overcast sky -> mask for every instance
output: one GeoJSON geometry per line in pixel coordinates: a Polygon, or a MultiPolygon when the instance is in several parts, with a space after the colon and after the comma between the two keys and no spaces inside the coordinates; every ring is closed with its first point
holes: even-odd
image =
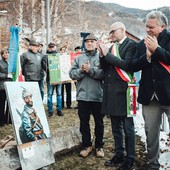
{"type": "MultiPolygon", "coordinates": [[[[140,0],[142,1],[134,0],[96,0],[98,1],[106,3],[108,2],[112,3],[116,3],[126,7],[135,8],[143,9],[145,10],[149,9],[153,9],[165,6],[169,6],[170,8],[170,0],[140,0]]],[[[91,0],[87,0],[85,1],[89,1],[91,0]]]]}

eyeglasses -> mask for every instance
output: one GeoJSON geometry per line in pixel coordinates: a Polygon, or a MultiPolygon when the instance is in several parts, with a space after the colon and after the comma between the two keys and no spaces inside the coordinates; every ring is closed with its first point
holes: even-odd
{"type": "Polygon", "coordinates": [[[117,28],[119,29],[112,30],[109,34],[110,35],[112,35],[118,30],[122,28],[117,28]]]}

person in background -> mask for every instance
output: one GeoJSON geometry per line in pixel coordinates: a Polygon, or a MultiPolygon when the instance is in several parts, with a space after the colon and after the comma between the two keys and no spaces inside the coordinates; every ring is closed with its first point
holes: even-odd
{"type": "Polygon", "coordinates": [[[167,17],[160,11],[152,11],[146,15],[146,20],[145,27],[147,34],[145,38],[138,44],[136,53],[134,56],[129,68],[133,71],[137,71],[141,70],[141,78],[139,86],[138,97],[138,102],[142,104],[142,112],[145,123],[146,142],[147,146],[148,158],[148,170],[159,170],[160,164],[158,160],[160,152],[159,145],[160,127],[162,116],[162,114],[164,111],[170,120],[170,87],[169,89],[170,81],[170,75],[169,71],[170,61],[170,32],[167,31],[168,21],[167,17]]]}
{"type": "Polygon", "coordinates": [[[124,73],[129,71],[128,66],[135,52],[136,47],[136,43],[132,40],[126,36],[126,29],[125,25],[121,22],[116,22],[111,25],[110,30],[110,40],[115,43],[110,48],[105,44],[99,41],[97,47],[100,53],[100,61],[101,67],[104,71],[105,75],[104,82],[104,87],[102,107],[101,112],[105,115],[109,115],[111,120],[112,132],[114,137],[115,145],[115,155],[109,160],[105,161],[105,166],[115,166],[120,165],[119,170],[131,170],[134,168],[135,156],[135,133],[133,117],[128,117],[127,104],[127,92],[128,84],[122,77],[119,73],[118,69],[124,70],[124,73]],[[124,146],[124,134],[125,136],[125,149],[124,146]],[[126,155],[124,154],[124,150],[126,151],[126,155]],[[116,50],[116,46],[118,47],[116,50]]]}
{"type": "MultiPolygon", "coordinates": [[[[68,83],[62,83],[62,103],[63,109],[65,107],[64,100],[64,88],[66,91],[66,103],[67,109],[72,109],[71,104],[72,104],[71,95],[72,89],[71,82],[66,82],[68,83]]],[[[67,52],[67,48],[65,46],[60,48],[60,53],[62,54],[66,52],[67,52]]]]}
{"type": "Polygon", "coordinates": [[[49,67],[48,63],[48,54],[57,54],[56,47],[55,43],[52,42],[48,44],[48,49],[46,54],[47,54],[46,56],[45,54],[42,60],[43,69],[46,71],[46,75],[47,89],[47,101],[48,111],[48,115],[49,117],[53,116],[53,103],[52,99],[54,91],[55,88],[56,90],[56,100],[57,104],[56,106],[57,114],[58,116],[62,116],[64,115],[62,111],[62,93],[61,95],[62,88],[62,84],[52,85],[50,83],[49,67]]]}
{"type": "Polygon", "coordinates": [[[82,47],[78,46],[76,47],[75,47],[74,51],[77,53],[81,52],[81,48],[82,47]]]}
{"type": "Polygon", "coordinates": [[[22,54],[20,57],[22,73],[23,77],[24,75],[25,81],[33,81],[38,82],[39,87],[42,99],[43,101],[44,95],[44,87],[42,85],[42,81],[44,81],[44,71],[42,67],[42,58],[43,56],[38,52],[39,48],[39,44],[34,40],[30,40],[29,45],[28,51],[22,54]]]}
{"type": "Polygon", "coordinates": [[[6,109],[5,106],[7,101],[6,100],[6,94],[4,84],[4,82],[8,81],[12,81],[12,74],[10,73],[8,73],[8,61],[9,53],[7,49],[2,49],[1,53],[1,57],[2,59],[0,61],[0,126],[4,126],[7,122],[8,124],[10,120],[11,122],[10,118],[8,110],[9,110],[8,107],[8,103],[6,109]]]}
{"type": "Polygon", "coordinates": [[[69,73],[71,79],[76,80],[77,80],[77,95],[76,95],[78,103],[78,113],[80,121],[80,131],[82,135],[82,146],[83,148],[81,152],[80,151],[80,156],[85,157],[87,157],[92,151],[92,145],[90,127],[89,123],[91,114],[93,115],[95,124],[95,144],[96,156],[99,157],[104,157],[103,145],[104,145],[103,139],[104,129],[103,120],[103,116],[101,113],[101,105],[103,93],[102,84],[102,80],[104,75],[102,69],[100,69],[99,59],[99,55],[96,49],[96,43],[97,39],[96,38],[93,34],[90,34],[84,39],[86,50],[87,48],[86,52],[76,57],[72,66],[69,73]]]}
{"type": "MultiPolygon", "coordinates": [[[[43,75],[44,75],[40,82],[40,86],[42,98],[43,101],[44,97],[44,83],[45,71],[43,70],[44,71],[43,75]]],[[[40,53],[43,57],[44,55],[43,48],[44,46],[42,42],[39,42],[38,45],[38,53],[40,53]]]]}
{"type": "Polygon", "coordinates": [[[43,46],[44,46],[42,42],[37,43],[39,44],[38,47],[39,47],[38,52],[42,54],[43,54],[43,46]]]}
{"type": "MultiPolygon", "coordinates": [[[[75,54],[76,56],[77,54],[77,56],[81,54],[81,47],[80,46],[76,46],[74,50],[75,54]]],[[[75,105],[75,109],[78,109],[78,103],[76,107],[75,105]]],[[[77,82],[73,83],[75,84],[75,88],[77,83],[77,82]]]]}

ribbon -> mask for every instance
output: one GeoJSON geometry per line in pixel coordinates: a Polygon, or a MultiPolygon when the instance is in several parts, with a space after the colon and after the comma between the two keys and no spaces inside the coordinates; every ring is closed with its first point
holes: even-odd
{"type": "MultiPolygon", "coordinates": [[[[115,68],[118,74],[122,79],[124,81],[128,83],[128,87],[126,92],[127,108],[127,115],[128,117],[132,117],[132,116],[136,115],[136,84],[135,84],[133,76],[128,72],[125,71],[115,66],[115,68]]],[[[118,44],[116,42],[112,47],[112,54],[117,57],[120,58],[120,56],[118,48],[118,44]]]]}

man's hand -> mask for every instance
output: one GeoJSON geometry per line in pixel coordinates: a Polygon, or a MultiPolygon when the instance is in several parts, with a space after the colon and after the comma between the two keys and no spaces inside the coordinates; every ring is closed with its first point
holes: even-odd
{"type": "Polygon", "coordinates": [[[82,70],[87,73],[89,72],[90,68],[90,64],[89,60],[85,62],[82,66],[82,70]]]}
{"type": "Polygon", "coordinates": [[[101,56],[106,56],[109,51],[108,47],[106,47],[108,46],[103,43],[99,41],[98,43],[97,41],[97,48],[101,56]]]}
{"type": "Polygon", "coordinates": [[[37,141],[39,139],[36,137],[35,136],[34,141],[37,141]]]}
{"type": "Polygon", "coordinates": [[[101,57],[103,57],[103,53],[101,48],[100,47],[100,43],[103,43],[100,41],[98,41],[96,45],[97,50],[98,49],[100,56],[101,57]]]}
{"type": "Polygon", "coordinates": [[[150,63],[151,59],[152,53],[150,52],[148,48],[146,48],[146,53],[147,59],[150,63]]]}
{"type": "Polygon", "coordinates": [[[158,46],[159,46],[158,43],[157,38],[155,36],[153,37],[149,35],[148,34],[145,38],[145,44],[148,49],[151,53],[154,53],[158,46]]]}

